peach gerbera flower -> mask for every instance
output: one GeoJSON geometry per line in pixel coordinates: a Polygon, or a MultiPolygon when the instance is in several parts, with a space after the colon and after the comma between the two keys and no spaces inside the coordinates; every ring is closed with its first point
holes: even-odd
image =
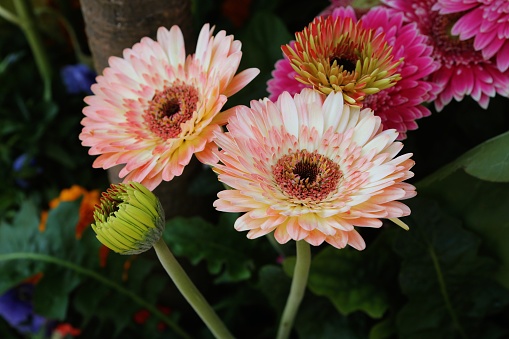
{"type": "Polygon", "coordinates": [[[333,92],[342,92],[346,102],[355,105],[360,105],[365,96],[393,86],[401,77],[395,72],[400,60],[394,60],[391,46],[387,42],[384,33],[364,28],[361,22],[356,22],[352,18],[339,16],[316,17],[302,32],[297,32],[295,36],[295,43],[282,46],[283,53],[290,61],[292,67],[297,73],[296,79],[304,84],[308,85],[325,94],[333,92]]]}
{"type": "Polygon", "coordinates": [[[151,190],[158,186],[162,180],[168,181],[182,173],[194,153],[199,160],[210,162],[214,145],[211,141],[214,133],[221,130],[228,118],[228,113],[220,112],[228,97],[239,91],[259,73],[258,69],[248,69],[236,75],[241,58],[241,43],[221,30],[214,38],[212,29],[206,23],[199,35],[195,54],[186,57],[183,35],[179,27],[173,26],[169,31],[161,26],[157,33],[157,42],[146,37],[129,49],[124,49],[123,58],[113,57],[109,58],[109,65],[91,88],[95,95],[86,97],[85,102],[89,105],[82,110],[86,117],[82,121],[83,128],[80,138],[84,146],[90,146],[89,155],[99,155],[92,166],[106,169],[121,164],[125,164],[119,174],[124,180],[140,182],[151,190]]]}
{"type": "Polygon", "coordinates": [[[283,92],[275,103],[267,99],[251,102],[251,107],[240,106],[234,109],[236,114],[230,118],[227,133],[217,133],[216,143],[223,150],[216,152],[221,162],[212,166],[220,181],[234,189],[219,192],[214,205],[218,210],[229,212],[247,212],[236,220],[234,227],[239,231],[248,231],[247,238],[254,238],[273,232],[278,243],[284,243],[290,240],[304,240],[314,246],[325,242],[342,249],[348,244],[359,250],[365,249],[365,242],[354,227],[381,227],[381,218],[396,218],[410,214],[409,208],[398,200],[410,198],[416,194],[413,186],[403,181],[413,176],[411,154],[396,156],[403,146],[400,142],[394,142],[398,135],[396,130],[382,130],[380,117],[374,116],[373,111],[345,104],[341,93],[332,93],[327,96],[310,89],[304,89],[293,97],[287,92],[283,92]]]}

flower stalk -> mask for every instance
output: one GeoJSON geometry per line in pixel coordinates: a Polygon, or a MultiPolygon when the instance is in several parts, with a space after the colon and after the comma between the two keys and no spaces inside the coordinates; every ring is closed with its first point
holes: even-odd
{"type": "Polygon", "coordinates": [[[216,338],[233,338],[232,334],[229,331],[213,309],[196,287],[184,270],[173,255],[162,238],[161,238],[154,244],[154,248],[159,259],[162,265],[180,292],[204,322],[216,338]]]}
{"type": "Polygon", "coordinates": [[[277,335],[277,339],[285,339],[289,337],[297,312],[305,293],[308,279],[311,260],[311,252],[309,243],[303,240],[301,240],[296,242],[296,262],[291,286],[290,291],[284,311],[282,316],[277,335]]]}
{"type": "Polygon", "coordinates": [[[51,86],[52,68],[48,56],[44,47],[40,33],[37,27],[35,16],[29,0],[17,0],[13,2],[18,16],[18,23],[25,35],[32,51],[38,70],[43,81],[44,89],[43,97],[45,101],[49,101],[51,98],[51,86]]]}

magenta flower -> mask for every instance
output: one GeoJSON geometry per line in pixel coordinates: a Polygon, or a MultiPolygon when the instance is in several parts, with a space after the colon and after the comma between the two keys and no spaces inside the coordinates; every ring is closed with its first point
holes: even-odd
{"type": "MultiPolygon", "coordinates": [[[[376,32],[384,32],[388,43],[392,46],[395,59],[403,59],[402,63],[398,66],[397,73],[401,74],[401,78],[396,85],[366,97],[364,106],[373,109],[376,115],[381,117],[384,129],[396,129],[399,133],[398,139],[406,139],[406,130],[414,130],[418,127],[415,120],[431,115],[429,109],[421,104],[434,100],[441,89],[439,85],[428,80],[429,75],[438,69],[439,65],[432,57],[432,47],[426,43],[427,38],[418,32],[417,24],[404,22],[404,16],[400,13],[391,13],[388,9],[381,7],[374,7],[361,18],[364,27],[376,30],[376,32]]],[[[332,15],[337,15],[344,12],[337,10],[332,15]]]]}
{"type": "MultiPolygon", "coordinates": [[[[441,90],[440,86],[427,80],[427,77],[440,66],[432,57],[432,48],[426,44],[427,38],[419,33],[416,24],[405,23],[403,13],[390,14],[388,9],[376,7],[360,18],[363,27],[374,30],[376,35],[383,33],[388,44],[393,47],[394,60],[404,59],[397,67],[396,72],[401,75],[401,79],[393,86],[367,96],[363,103],[364,107],[369,107],[373,109],[376,115],[381,117],[384,129],[394,128],[399,132],[399,139],[406,139],[406,131],[417,129],[417,124],[414,120],[430,115],[430,111],[422,103],[434,100],[437,93],[441,90]]],[[[274,78],[268,81],[268,90],[271,94],[269,99],[274,100],[285,90],[292,94],[298,93],[304,85],[295,80],[296,72],[291,68],[288,58],[283,58],[276,63],[276,68],[272,73],[274,78]]],[[[350,7],[338,7],[333,12],[332,17],[348,17],[357,22],[355,11],[350,7]]]]}
{"type": "Polygon", "coordinates": [[[432,8],[438,10],[440,14],[446,14],[461,13],[461,17],[457,21],[452,28],[451,33],[459,36],[461,40],[466,40],[474,38],[473,46],[477,51],[481,51],[484,58],[489,59],[495,56],[498,69],[503,72],[509,68],[509,1],[505,0],[439,0],[432,8]]]}
{"type": "Polygon", "coordinates": [[[460,16],[456,14],[441,15],[438,11],[431,10],[437,4],[437,0],[382,0],[396,13],[400,12],[404,14],[408,21],[416,22],[421,33],[427,36],[429,44],[433,45],[433,57],[440,63],[440,68],[431,75],[431,81],[436,83],[443,88],[434,102],[438,112],[453,99],[460,101],[466,96],[471,96],[482,108],[487,108],[490,98],[497,94],[509,97],[509,72],[503,72],[498,69],[492,60],[486,60],[481,53],[474,49],[472,40],[460,40],[450,35],[450,28],[460,16]]]}

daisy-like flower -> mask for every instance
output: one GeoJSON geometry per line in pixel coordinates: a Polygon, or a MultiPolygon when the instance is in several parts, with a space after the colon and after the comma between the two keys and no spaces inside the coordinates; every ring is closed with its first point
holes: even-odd
{"type": "Polygon", "coordinates": [[[410,169],[414,163],[409,153],[395,157],[404,145],[394,141],[398,134],[395,130],[382,130],[380,118],[374,115],[372,110],[344,104],[342,94],[333,92],[327,96],[310,89],[304,89],[293,97],[285,91],[275,103],[267,99],[251,102],[251,107],[240,106],[235,109],[236,115],[230,118],[227,133],[217,135],[216,142],[222,150],[217,154],[221,161],[212,167],[220,180],[233,189],[219,192],[214,205],[218,210],[228,212],[247,212],[236,220],[234,227],[239,231],[248,231],[247,238],[256,238],[274,231],[275,238],[280,244],[291,240],[304,240],[313,245],[321,245],[324,241],[335,247],[342,248],[348,244],[359,250],[365,249],[365,242],[353,226],[379,227],[383,224],[380,218],[397,218],[411,213],[407,206],[398,201],[415,196],[415,187],[402,181],[414,176],[410,169]]]}
{"type": "Polygon", "coordinates": [[[161,26],[157,33],[157,42],[146,37],[129,49],[124,49],[123,58],[113,57],[109,58],[109,65],[91,88],[95,95],[86,97],[85,102],[89,105],[82,110],[86,117],[82,121],[83,128],[80,138],[84,146],[90,146],[89,155],[99,155],[92,166],[106,169],[121,164],[125,164],[119,174],[124,180],[140,182],[151,190],[160,184],[182,174],[194,153],[200,161],[211,162],[213,144],[212,138],[215,131],[220,131],[230,115],[226,112],[220,112],[228,97],[239,91],[259,73],[258,69],[248,69],[236,75],[241,58],[241,43],[222,31],[213,36],[213,31],[206,23],[199,35],[195,54],[186,57],[183,35],[179,27],[173,26],[169,31],[161,26]]]}
{"type": "Polygon", "coordinates": [[[439,69],[430,75],[430,80],[443,88],[434,101],[436,109],[439,111],[453,99],[460,101],[466,96],[470,96],[479,103],[480,107],[487,108],[490,98],[496,95],[509,96],[509,71],[501,72],[491,59],[487,60],[483,57],[482,53],[475,50],[472,40],[461,40],[456,36],[451,35],[451,29],[461,14],[450,14],[442,15],[437,11],[431,9],[437,4],[437,0],[382,0],[395,11],[403,13],[409,21],[416,22],[421,33],[428,37],[428,42],[433,48],[433,58],[438,61],[440,65],[439,69]]]}
{"type": "MultiPolygon", "coordinates": [[[[369,107],[373,109],[376,115],[380,116],[385,129],[394,128],[400,133],[398,139],[406,139],[406,131],[417,129],[417,124],[415,120],[432,114],[422,103],[434,100],[441,88],[437,84],[427,81],[427,77],[437,69],[439,65],[432,57],[432,47],[426,44],[427,38],[419,33],[415,23],[404,23],[404,16],[400,13],[390,13],[385,7],[374,7],[360,19],[364,28],[373,29],[377,33],[384,33],[388,44],[393,47],[394,58],[403,60],[397,67],[396,73],[401,74],[401,79],[393,86],[367,96],[363,102],[363,107],[369,107]]],[[[295,79],[296,73],[291,67],[289,60],[285,58],[278,61],[272,74],[274,78],[268,81],[268,90],[271,94],[270,99],[275,100],[284,89],[293,94],[298,93],[304,85],[295,79]]],[[[330,12],[333,17],[348,17],[357,22],[355,11],[350,7],[339,7],[330,12]]]]}
{"type": "Polygon", "coordinates": [[[297,80],[325,94],[333,92],[341,92],[346,102],[353,105],[360,105],[365,96],[393,86],[400,79],[400,75],[395,72],[400,61],[395,59],[392,52],[392,47],[388,45],[384,34],[364,28],[361,23],[349,17],[329,17],[317,17],[301,32],[296,32],[294,45],[289,44],[281,47],[284,53],[297,73],[297,80]]]}
{"type": "Polygon", "coordinates": [[[454,35],[459,35],[461,40],[475,39],[473,45],[476,50],[481,51],[484,58],[489,59],[496,56],[497,67],[503,72],[509,68],[509,1],[505,0],[439,0],[432,9],[439,10],[440,14],[444,14],[461,13],[461,17],[456,22],[450,31],[454,35]]]}
{"type": "MultiPolygon", "coordinates": [[[[373,29],[377,32],[384,32],[388,42],[393,48],[394,57],[403,60],[398,66],[397,71],[402,78],[392,87],[383,90],[377,93],[367,96],[363,107],[368,107],[374,110],[376,115],[381,117],[385,129],[395,129],[400,133],[398,139],[406,139],[406,130],[414,130],[418,128],[416,120],[431,114],[428,108],[421,104],[434,100],[442,88],[436,83],[428,81],[429,75],[438,69],[439,65],[432,57],[433,48],[427,44],[427,37],[419,33],[416,23],[405,23],[403,13],[391,13],[385,7],[374,7],[361,18],[364,27],[373,29]]],[[[333,12],[333,17],[337,12],[333,12]]]]}

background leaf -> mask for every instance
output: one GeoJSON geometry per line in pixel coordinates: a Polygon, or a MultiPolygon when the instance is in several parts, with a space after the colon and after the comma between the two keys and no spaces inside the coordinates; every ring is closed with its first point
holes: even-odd
{"type": "Polygon", "coordinates": [[[245,236],[233,229],[233,222],[239,216],[236,214],[222,214],[219,221],[218,225],[214,225],[199,217],[193,217],[189,218],[179,217],[169,220],[167,223],[164,235],[165,240],[174,254],[178,256],[185,256],[195,265],[202,261],[206,262],[210,273],[218,276],[214,282],[231,282],[244,280],[250,278],[253,267],[253,260],[251,254],[253,247],[253,240],[246,240],[245,236]]]}
{"type": "MultiPolygon", "coordinates": [[[[341,314],[346,315],[361,310],[373,318],[380,318],[389,307],[388,297],[384,282],[395,276],[396,271],[386,268],[386,265],[392,261],[390,252],[382,250],[385,239],[381,237],[364,251],[358,251],[349,247],[339,250],[330,246],[325,247],[322,251],[312,258],[308,287],[316,295],[327,297],[334,305],[341,314]]],[[[295,264],[295,258],[288,258],[283,264],[285,271],[291,273],[295,264]]]]}
{"type": "Polygon", "coordinates": [[[450,338],[471,336],[476,337],[497,327],[484,319],[489,315],[497,312],[509,303],[509,292],[491,279],[490,275],[496,267],[495,261],[479,254],[480,239],[463,228],[460,221],[444,213],[434,201],[421,198],[414,198],[408,202],[414,213],[406,219],[410,227],[410,232],[399,233],[394,243],[394,249],[403,259],[400,276],[401,289],[408,298],[408,302],[400,311],[397,318],[399,336],[407,338],[450,338]]]}

